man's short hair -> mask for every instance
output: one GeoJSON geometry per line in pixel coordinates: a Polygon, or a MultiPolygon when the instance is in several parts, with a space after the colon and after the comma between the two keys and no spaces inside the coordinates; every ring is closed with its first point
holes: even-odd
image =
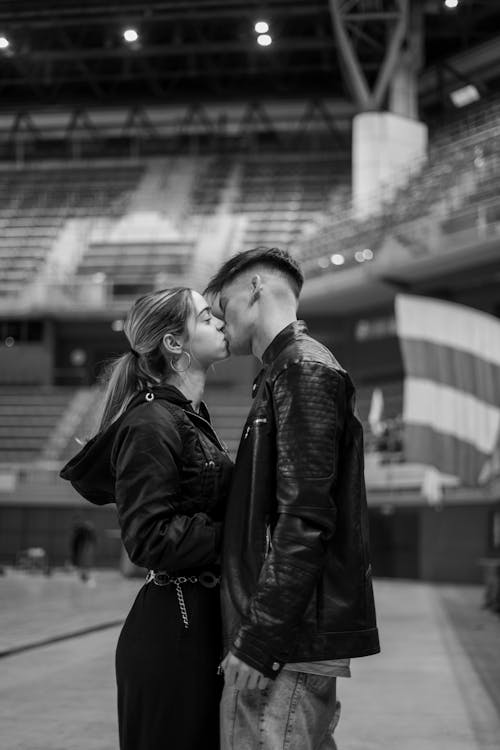
{"type": "Polygon", "coordinates": [[[239,252],[226,261],[211,279],[204,291],[204,295],[219,295],[224,286],[232,281],[242,273],[257,265],[262,265],[274,270],[280,271],[288,280],[296,298],[298,299],[304,282],[304,275],[298,262],[285,250],[275,247],[260,246],[249,250],[239,252]]]}

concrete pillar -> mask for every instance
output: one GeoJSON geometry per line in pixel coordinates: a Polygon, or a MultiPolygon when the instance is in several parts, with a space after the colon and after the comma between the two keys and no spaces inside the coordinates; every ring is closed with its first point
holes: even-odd
{"type": "Polygon", "coordinates": [[[415,120],[418,120],[418,83],[413,61],[408,54],[402,54],[397,68],[393,74],[389,90],[389,111],[397,115],[415,120]]]}
{"type": "Polygon", "coordinates": [[[363,219],[379,211],[383,202],[391,199],[398,188],[406,183],[411,175],[426,158],[427,148],[427,128],[424,123],[390,112],[363,112],[355,116],[353,123],[352,152],[352,194],[354,214],[359,219],[363,219]]]}

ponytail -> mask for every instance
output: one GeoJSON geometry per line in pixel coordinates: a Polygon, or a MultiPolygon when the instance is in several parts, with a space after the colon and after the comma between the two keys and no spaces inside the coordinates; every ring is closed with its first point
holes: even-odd
{"type": "Polygon", "coordinates": [[[113,361],[108,365],[104,373],[105,390],[98,418],[97,432],[104,430],[124,412],[138,389],[137,376],[137,361],[135,356],[129,351],[113,361]]]}
{"type": "Polygon", "coordinates": [[[194,311],[190,288],[178,287],[173,289],[162,290],[143,296],[135,302],[126,319],[124,330],[130,345],[129,351],[109,363],[103,374],[104,393],[97,420],[97,432],[104,430],[123,414],[135,394],[140,390],[158,385],[170,374],[170,369],[161,349],[162,336],[168,331],[176,335],[185,334],[189,315],[194,311]]]}

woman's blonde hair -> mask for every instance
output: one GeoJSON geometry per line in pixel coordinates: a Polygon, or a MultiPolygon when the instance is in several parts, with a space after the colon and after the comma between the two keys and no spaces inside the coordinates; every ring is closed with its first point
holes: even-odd
{"type": "Polygon", "coordinates": [[[130,345],[130,350],[109,363],[104,372],[102,379],[104,390],[98,421],[97,432],[104,430],[122,414],[135,394],[143,389],[152,387],[164,381],[174,370],[162,351],[161,343],[165,334],[169,333],[175,336],[186,335],[189,316],[195,312],[191,289],[184,286],[152,292],[137,299],[127,315],[123,329],[130,345]]]}

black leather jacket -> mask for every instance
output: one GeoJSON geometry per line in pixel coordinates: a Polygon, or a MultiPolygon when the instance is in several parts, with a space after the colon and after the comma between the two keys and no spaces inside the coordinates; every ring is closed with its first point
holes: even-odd
{"type": "Polygon", "coordinates": [[[369,555],[367,507],[365,494],[362,427],[354,412],[354,385],[327,348],[309,336],[304,321],[296,321],[280,332],[263,354],[264,367],[254,385],[254,401],[243,432],[230,491],[224,529],[222,599],[225,647],[269,677],[275,676],[284,663],[334,659],[370,655],[379,651],[369,555]]]}
{"type": "Polygon", "coordinates": [[[172,386],[165,386],[138,393],[122,416],[107,429],[91,440],[60,472],[84,498],[95,504],[116,503],[123,541],[131,560],[136,564],[150,569],[172,571],[216,568],[220,562],[221,528],[232,467],[232,463],[210,424],[208,413],[203,403],[199,415],[179,390],[172,386]]]}

